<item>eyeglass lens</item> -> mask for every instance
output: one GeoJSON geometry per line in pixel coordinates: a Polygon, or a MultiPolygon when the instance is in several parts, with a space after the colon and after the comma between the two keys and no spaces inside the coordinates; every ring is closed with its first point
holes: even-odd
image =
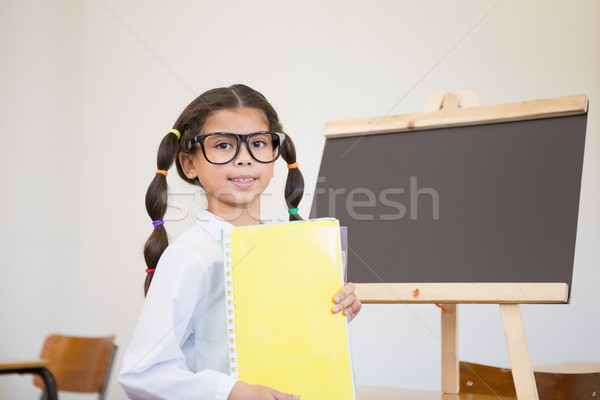
{"type": "MultiPolygon", "coordinates": [[[[234,159],[237,154],[240,141],[236,135],[224,133],[217,134],[206,136],[204,140],[204,149],[206,157],[210,162],[217,163],[226,163],[234,159]]],[[[279,137],[273,133],[257,133],[249,136],[247,140],[249,151],[255,159],[261,162],[271,162],[277,158],[279,150],[279,137]]]]}

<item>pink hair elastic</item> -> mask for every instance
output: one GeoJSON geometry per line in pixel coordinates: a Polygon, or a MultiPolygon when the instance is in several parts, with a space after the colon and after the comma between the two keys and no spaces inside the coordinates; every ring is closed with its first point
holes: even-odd
{"type": "Polygon", "coordinates": [[[146,269],[145,272],[148,273],[154,273],[156,269],[146,269]]]}

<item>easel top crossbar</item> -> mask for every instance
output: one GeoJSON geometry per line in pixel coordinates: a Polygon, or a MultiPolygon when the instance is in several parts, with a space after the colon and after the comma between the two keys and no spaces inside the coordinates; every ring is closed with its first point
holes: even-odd
{"type": "Polygon", "coordinates": [[[325,127],[324,134],[326,138],[336,138],[431,129],[460,126],[489,124],[496,123],[577,115],[586,113],[588,108],[588,99],[584,94],[564,97],[529,101],[487,106],[467,107],[429,112],[337,121],[328,122],[325,127]]]}

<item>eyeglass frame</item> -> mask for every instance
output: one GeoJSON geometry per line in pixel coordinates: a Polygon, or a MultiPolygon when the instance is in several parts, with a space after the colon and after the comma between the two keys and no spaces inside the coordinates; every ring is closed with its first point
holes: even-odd
{"type": "Polygon", "coordinates": [[[283,143],[286,137],[286,134],[272,131],[260,131],[247,134],[239,134],[228,132],[213,132],[192,137],[191,144],[196,143],[200,144],[205,159],[210,163],[216,165],[223,165],[235,160],[239,153],[243,141],[246,144],[248,151],[252,158],[258,162],[266,164],[274,162],[280,157],[283,143]],[[212,161],[207,157],[204,145],[205,138],[213,135],[230,135],[237,138],[237,145],[236,152],[230,160],[218,163],[212,161]],[[277,154],[272,161],[261,161],[256,158],[251,149],[249,139],[259,134],[272,134],[276,135],[279,141],[277,154]]]}

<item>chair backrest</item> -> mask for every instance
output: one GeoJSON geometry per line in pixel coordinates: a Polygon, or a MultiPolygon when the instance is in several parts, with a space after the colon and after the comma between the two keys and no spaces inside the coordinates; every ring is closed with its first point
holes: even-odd
{"type": "MultiPolygon", "coordinates": [[[[45,341],[40,357],[50,361],[49,371],[54,375],[59,391],[64,391],[84,393],[98,393],[102,397],[106,388],[115,352],[117,347],[114,343],[114,336],[95,338],[65,336],[60,335],[50,335],[45,341]]],[[[37,376],[33,381],[36,386],[43,388],[44,384],[37,376]]]]}
{"type": "MultiPolygon", "coordinates": [[[[566,368],[561,371],[558,364],[555,368],[545,368],[545,372],[533,370],[540,399],[571,400],[578,400],[591,399],[600,393],[600,363],[586,363],[587,368],[581,369],[566,368]]],[[[460,361],[460,393],[467,393],[516,397],[516,393],[511,370],[508,369],[460,361]]],[[[568,363],[563,364],[568,367],[568,363]]]]}

